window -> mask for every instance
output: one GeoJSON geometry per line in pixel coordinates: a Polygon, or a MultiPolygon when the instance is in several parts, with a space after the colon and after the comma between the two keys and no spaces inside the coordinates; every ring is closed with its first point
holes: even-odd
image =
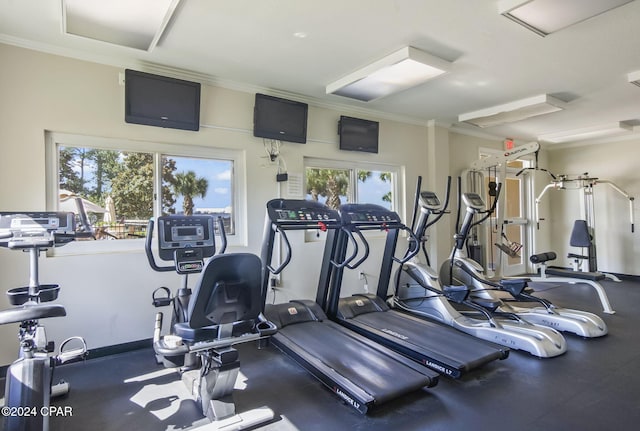
{"type": "Polygon", "coordinates": [[[330,207],[336,209],[342,204],[352,202],[377,204],[391,210],[397,210],[400,206],[397,185],[399,168],[394,166],[386,166],[382,165],[331,161],[319,159],[305,159],[305,184],[306,198],[324,203],[330,207]]]}
{"type": "MultiPolygon", "coordinates": [[[[83,209],[87,216],[84,222],[81,216],[78,221],[79,229],[93,231],[93,237],[87,237],[84,242],[94,244],[103,240],[119,240],[120,246],[110,246],[112,250],[127,249],[122,244],[134,239],[145,238],[148,218],[171,214],[211,214],[222,217],[230,243],[241,244],[244,240],[243,229],[238,230],[240,207],[239,191],[243,191],[244,185],[239,183],[241,177],[236,171],[243,166],[242,153],[237,151],[212,149],[200,147],[149,143],[58,134],[50,134],[47,146],[48,174],[48,208],[80,214],[83,209]]],[[[94,249],[102,247],[93,244],[94,249]]]]}

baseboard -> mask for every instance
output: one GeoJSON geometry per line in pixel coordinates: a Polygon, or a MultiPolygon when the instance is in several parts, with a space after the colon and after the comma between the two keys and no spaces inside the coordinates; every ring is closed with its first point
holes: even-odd
{"type": "MultiPolygon", "coordinates": [[[[125,343],[89,349],[89,352],[86,360],[90,360],[104,357],[128,352],[142,349],[151,348],[153,344],[153,340],[150,338],[125,343]]],[[[9,365],[0,367],[0,378],[5,378],[9,365]]]]}
{"type": "Polygon", "coordinates": [[[120,344],[89,349],[89,353],[86,360],[89,360],[128,352],[147,348],[151,348],[153,345],[153,340],[150,338],[141,340],[124,343],[120,344]]]}

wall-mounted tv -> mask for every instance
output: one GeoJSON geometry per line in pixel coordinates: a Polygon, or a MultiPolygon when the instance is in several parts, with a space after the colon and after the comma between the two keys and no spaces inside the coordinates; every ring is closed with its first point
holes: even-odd
{"type": "Polygon", "coordinates": [[[374,153],[378,153],[378,146],[379,124],[378,122],[345,116],[340,116],[338,131],[340,138],[340,150],[357,151],[374,153]]]}
{"type": "Polygon", "coordinates": [[[284,141],[306,144],[308,106],[307,104],[257,93],[255,97],[254,114],[254,136],[259,137],[284,141]]]}
{"type": "Polygon", "coordinates": [[[129,123],[187,130],[199,131],[200,118],[200,93],[201,87],[199,83],[127,69],[125,69],[125,121],[129,123]]]}

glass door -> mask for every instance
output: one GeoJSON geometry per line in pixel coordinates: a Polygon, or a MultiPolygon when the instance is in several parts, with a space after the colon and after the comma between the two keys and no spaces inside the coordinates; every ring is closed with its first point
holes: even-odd
{"type": "MultiPolygon", "coordinates": [[[[489,247],[486,248],[486,268],[491,276],[513,276],[523,274],[527,272],[528,248],[522,245],[526,244],[527,224],[525,176],[516,176],[517,172],[521,170],[526,162],[518,160],[508,162],[506,167],[491,175],[485,177],[485,190],[490,190],[490,183],[502,183],[502,189],[496,211],[489,219],[486,226],[489,247]]],[[[494,197],[487,196],[487,207],[490,207],[494,197]]]]}
{"type": "MultiPolygon", "coordinates": [[[[523,246],[526,242],[526,227],[527,227],[525,190],[523,177],[516,177],[514,173],[508,172],[504,182],[504,217],[502,229],[498,229],[499,241],[497,247],[502,255],[501,262],[501,268],[503,276],[512,276],[526,273],[526,264],[528,257],[527,252],[528,248],[523,246]]],[[[523,163],[517,161],[512,163],[523,163]]]]}

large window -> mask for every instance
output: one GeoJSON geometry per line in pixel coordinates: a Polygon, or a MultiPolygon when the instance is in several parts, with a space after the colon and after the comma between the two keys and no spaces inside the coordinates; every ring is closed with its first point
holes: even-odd
{"type": "Polygon", "coordinates": [[[316,200],[336,209],[343,203],[366,203],[377,204],[396,211],[400,206],[397,185],[399,173],[399,167],[374,164],[367,164],[317,159],[305,159],[305,187],[307,199],[316,200]]]}
{"type": "Polygon", "coordinates": [[[71,135],[51,134],[47,146],[49,189],[49,209],[73,212],[79,214],[86,213],[87,217],[78,219],[79,228],[94,233],[86,239],[92,242],[104,240],[126,240],[142,238],[146,235],[146,228],[149,218],[171,214],[212,214],[223,218],[226,232],[233,244],[243,240],[235,237],[238,232],[238,204],[239,176],[235,174],[242,161],[239,152],[194,147],[124,141],[112,139],[90,138],[71,135]]]}

